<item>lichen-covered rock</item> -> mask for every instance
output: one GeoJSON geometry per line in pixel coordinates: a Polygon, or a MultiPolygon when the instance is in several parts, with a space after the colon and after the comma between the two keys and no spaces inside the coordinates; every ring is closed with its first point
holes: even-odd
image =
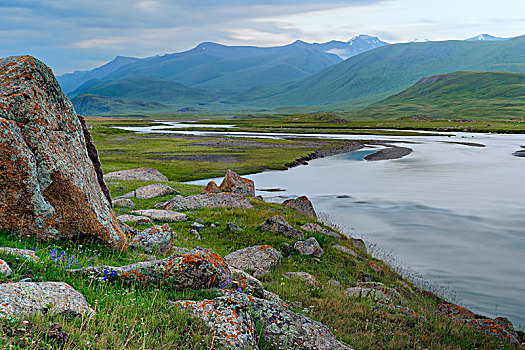
{"type": "Polygon", "coordinates": [[[286,206],[285,207],[296,211],[304,215],[317,220],[317,215],[313,206],[310,200],[305,196],[300,196],[299,198],[286,200],[282,203],[286,206]]]}
{"type": "Polygon", "coordinates": [[[120,198],[118,199],[114,199],[113,202],[113,206],[118,207],[124,207],[133,209],[135,208],[135,204],[134,203],[131,199],[124,198],[120,198]]]}
{"type": "Polygon", "coordinates": [[[278,233],[287,236],[299,239],[305,238],[303,232],[294,228],[288,223],[286,221],[282,216],[277,215],[268,219],[260,226],[262,230],[278,233]]]}
{"type": "Polygon", "coordinates": [[[22,315],[33,314],[40,311],[55,313],[60,313],[65,312],[83,315],[86,314],[90,315],[94,312],[89,306],[82,294],[74,289],[66,283],[56,282],[21,282],[17,283],[8,283],[0,284],[0,317],[19,317],[22,315]]]}
{"type": "Polygon", "coordinates": [[[231,265],[239,269],[252,272],[260,270],[264,271],[268,271],[272,268],[280,263],[282,256],[279,251],[268,245],[258,245],[238,250],[227,255],[224,259],[231,265]]]}
{"type": "Polygon", "coordinates": [[[217,184],[213,181],[210,181],[206,186],[204,190],[203,189],[203,193],[207,194],[218,193],[221,191],[217,184]]]}
{"type": "Polygon", "coordinates": [[[10,254],[22,257],[30,260],[36,263],[39,263],[40,261],[39,257],[32,250],[28,250],[16,248],[6,247],[0,247],[0,253],[10,254]]]}
{"type": "Polygon", "coordinates": [[[302,350],[351,350],[348,346],[337,340],[326,326],[301,314],[296,314],[280,302],[276,303],[241,293],[225,291],[225,295],[212,300],[198,301],[179,301],[172,304],[187,309],[193,316],[204,319],[215,331],[215,346],[239,349],[257,349],[257,336],[263,336],[267,342],[276,343],[277,347],[302,350]],[[258,335],[253,326],[255,324],[261,324],[262,333],[258,335]]]}
{"type": "Polygon", "coordinates": [[[391,287],[387,286],[382,283],[378,282],[360,282],[357,287],[351,288],[346,288],[343,293],[351,297],[368,298],[390,304],[393,300],[397,300],[402,302],[406,302],[406,299],[395,289],[391,287]]]}
{"type": "Polygon", "coordinates": [[[322,284],[312,275],[306,272],[287,272],[282,275],[286,278],[302,280],[302,281],[306,282],[307,285],[311,287],[318,288],[322,287],[322,284]]]}
{"type": "Polygon", "coordinates": [[[354,246],[355,247],[365,253],[367,253],[367,249],[365,244],[363,240],[362,239],[352,238],[348,238],[350,241],[354,246]]]}
{"type": "Polygon", "coordinates": [[[150,181],[167,182],[168,178],[155,169],[146,167],[139,168],[126,170],[122,170],[105,174],[103,178],[107,180],[128,181],[150,181]]]}
{"type": "Polygon", "coordinates": [[[117,216],[118,222],[131,222],[135,223],[139,225],[144,224],[149,224],[149,225],[153,224],[153,222],[149,217],[143,216],[137,216],[133,215],[126,214],[117,216]]]}
{"type": "Polygon", "coordinates": [[[436,314],[446,316],[453,318],[457,320],[461,320],[474,319],[476,315],[470,310],[461,306],[448,302],[444,302],[436,306],[435,310],[436,314]]]}
{"type": "Polygon", "coordinates": [[[131,238],[138,234],[139,232],[138,230],[122,222],[119,222],[119,224],[123,232],[125,233],[126,237],[131,238]]]}
{"type": "Polygon", "coordinates": [[[138,188],[134,192],[135,197],[141,199],[149,199],[160,196],[164,196],[170,194],[179,193],[175,189],[165,184],[158,183],[138,188]]]}
{"type": "Polygon", "coordinates": [[[319,233],[325,234],[331,237],[338,238],[342,238],[340,237],[342,236],[335,232],[328,230],[324,228],[318,224],[312,223],[307,223],[303,225],[302,224],[301,229],[307,232],[318,233],[319,233]]]}
{"type": "Polygon", "coordinates": [[[160,208],[171,210],[192,210],[202,208],[238,208],[253,209],[253,207],[247,199],[242,194],[226,193],[219,193],[215,194],[203,194],[184,197],[179,195],[166,202],[159,205],[160,208]]]}
{"type": "Polygon", "coordinates": [[[81,122],[69,100],[61,90],[50,69],[39,61],[29,56],[7,58],[0,60],[0,228],[11,229],[21,234],[46,240],[65,239],[73,237],[97,238],[121,249],[127,249],[127,241],[117,222],[110,203],[103,191],[104,184],[98,181],[92,152],[88,153],[88,145],[81,122]]]}
{"type": "Polygon", "coordinates": [[[317,257],[321,257],[323,253],[323,250],[317,241],[314,237],[311,237],[304,241],[299,241],[295,242],[294,247],[294,248],[299,254],[304,255],[311,255],[317,257]]]}
{"type": "Polygon", "coordinates": [[[7,277],[11,275],[12,273],[12,271],[10,267],[5,261],[0,259],[0,274],[5,276],[7,277]]]}
{"type": "Polygon", "coordinates": [[[119,267],[105,266],[101,266],[71,270],[71,273],[77,273],[89,276],[102,278],[108,281],[121,281],[127,283],[139,282],[145,285],[149,284],[170,283],[176,290],[203,289],[217,287],[223,282],[230,278],[230,273],[228,265],[223,258],[211,250],[202,248],[196,248],[186,253],[177,253],[164,259],[151,261],[141,262],[119,267]]]}
{"type": "Polygon", "coordinates": [[[130,247],[135,248],[144,248],[145,251],[150,252],[158,252],[163,255],[170,254],[172,250],[174,241],[177,235],[167,223],[162,226],[153,226],[133,236],[130,241],[130,247]]]}
{"type": "Polygon", "coordinates": [[[148,209],[144,210],[136,210],[131,213],[135,214],[139,214],[137,215],[142,216],[148,217],[154,220],[166,222],[177,222],[184,221],[188,220],[188,216],[185,214],[167,210],[148,209]]]}
{"type": "Polygon", "coordinates": [[[264,295],[264,289],[261,281],[260,281],[254,277],[247,273],[242,270],[236,268],[230,265],[231,279],[237,282],[239,286],[245,293],[248,286],[250,291],[252,289],[254,295],[264,295]]]}
{"type": "Polygon", "coordinates": [[[333,245],[332,247],[344,253],[352,256],[356,258],[360,257],[359,256],[355,251],[347,247],[340,245],[333,245]]]}
{"type": "Polygon", "coordinates": [[[243,178],[234,172],[230,170],[228,170],[225,175],[224,179],[219,187],[221,191],[226,192],[236,193],[244,196],[248,196],[255,197],[255,189],[254,182],[251,180],[243,178]]]}

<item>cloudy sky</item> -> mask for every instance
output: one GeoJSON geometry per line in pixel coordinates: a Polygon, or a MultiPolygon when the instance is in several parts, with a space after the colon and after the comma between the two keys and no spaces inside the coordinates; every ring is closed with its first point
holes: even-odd
{"type": "Polygon", "coordinates": [[[504,37],[511,37],[525,34],[525,0],[439,0],[433,1],[417,0],[172,0],[0,0],[0,57],[13,55],[30,54],[44,61],[58,74],[79,69],[90,69],[105,63],[118,55],[144,57],[167,52],[177,52],[189,49],[204,41],[212,41],[230,45],[246,45],[269,46],[286,44],[299,39],[311,42],[338,40],[346,41],[355,35],[363,33],[377,36],[388,42],[403,42],[419,39],[442,40],[467,38],[483,33],[504,37]]]}

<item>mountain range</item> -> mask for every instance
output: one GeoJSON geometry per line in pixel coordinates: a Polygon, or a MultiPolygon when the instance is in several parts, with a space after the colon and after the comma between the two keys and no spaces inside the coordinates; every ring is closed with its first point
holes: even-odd
{"type": "Polygon", "coordinates": [[[76,72],[59,77],[59,81],[81,113],[93,113],[103,97],[107,112],[131,111],[137,103],[161,103],[163,110],[186,108],[213,111],[269,110],[280,107],[356,108],[368,105],[400,92],[426,77],[458,71],[501,71],[525,73],[525,36],[505,40],[484,34],[464,41],[416,42],[389,45],[375,37],[360,35],[347,42],[335,41],[311,44],[301,41],[278,47],[228,46],[212,43],[203,43],[188,51],[139,59],[120,57],[109,63],[92,71],[76,72]],[[120,99],[113,106],[110,99],[120,99]]]}

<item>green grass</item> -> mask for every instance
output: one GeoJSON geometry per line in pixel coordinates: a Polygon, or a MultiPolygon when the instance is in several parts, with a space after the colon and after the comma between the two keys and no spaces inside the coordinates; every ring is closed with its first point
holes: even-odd
{"type": "MultiPolygon", "coordinates": [[[[4,232],[0,233],[0,245],[30,249],[36,248],[36,253],[42,260],[42,264],[33,264],[9,255],[2,256],[11,266],[14,272],[10,278],[3,278],[3,282],[16,281],[23,277],[29,277],[36,281],[65,281],[82,293],[97,312],[94,318],[80,318],[68,319],[59,315],[33,315],[14,320],[0,319],[0,343],[4,348],[11,344],[20,349],[105,349],[112,348],[149,349],[207,349],[211,344],[212,334],[203,323],[193,319],[169,306],[168,301],[187,299],[201,300],[217,296],[213,290],[177,292],[165,284],[147,286],[112,283],[68,273],[64,267],[67,263],[56,262],[49,254],[53,249],[69,258],[75,255],[79,265],[122,265],[141,260],[140,251],[117,252],[103,245],[69,241],[46,243],[4,232]],[[58,323],[68,337],[66,341],[49,336],[52,323],[58,323]]],[[[357,349],[469,349],[512,348],[507,344],[493,338],[476,333],[473,329],[433,314],[433,309],[439,300],[418,293],[416,288],[384,263],[378,261],[385,271],[383,275],[371,269],[367,261],[373,258],[361,251],[362,258],[357,259],[335,250],[331,245],[337,243],[352,248],[351,241],[318,235],[325,251],[321,259],[286,253],[281,264],[263,280],[265,288],[277,294],[292,305],[292,309],[327,325],[337,337],[357,349]],[[282,278],[282,272],[304,271],[314,275],[323,285],[332,278],[340,281],[345,289],[361,281],[376,281],[400,288],[409,307],[427,318],[427,322],[410,318],[396,311],[377,307],[372,300],[349,298],[342,293],[342,289],[328,286],[322,289],[313,289],[301,282],[282,278]],[[413,295],[405,286],[405,282],[416,290],[413,295]]],[[[276,204],[250,199],[255,209],[203,209],[187,211],[190,221],[169,224],[178,235],[175,245],[188,248],[200,246],[210,248],[223,256],[238,249],[259,244],[268,244],[278,249],[285,243],[293,245],[294,239],[258,229],[265,219],[277,214],[282,215],[292,226],[297,227],[313,220],[276,204]],[[200,231],[201,242],[190,233],[190,222],[200,221],[207,226],[200,231]],[[225,227],[230,221],[244,228],[243,232],[231,232],[225,227]],[[217,222],[217,228],[212,228],[209,224],[217,222]]],[[[109,183],[112,197],[146,184],[142,182],[109,183]]],[[[203,188],[170,181],[168,184],[186,195],[200,192],[203,188]]],[[[133,199],[138,209],[152,208],[155,203],[167,200],[170,196],[145,200],[133,199]]],[[[277,349],[275,344],[260,340],[261,349],[277,349]]],[[[117,214],[129,211],[121,208],[116,208],[117,214]]]]}

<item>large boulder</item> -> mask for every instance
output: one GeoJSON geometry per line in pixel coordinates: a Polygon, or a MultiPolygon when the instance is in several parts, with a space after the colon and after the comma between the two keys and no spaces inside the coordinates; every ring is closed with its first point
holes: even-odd
{"type": "Polygon", "coordinates": [[[135,197],[141,199],[148,199],[160,196],[164,196],[170,194],[177,193],[177,191],[171,187],[160,183],[144,186],[139,188],[134,191],[135,197]]]}
{"type": "Polygon", "coordinates": [[[301,196],[295,199],[286,200],[282,203],[286,206],[285,207],[296,211],[304,215],[317,220],[317,215],[313,206],[310,200],[305,196],[301,196]]]}
{"type": "Polygon", "coordinates": [[[146,167],[139,168],[126,170],[122,170],[105,174],[103,178],[107,180],[128,181],[150,181],[167,182],[168,178],[155,169],[146,167]]]}
{"type": "Polygon", "coordinates": [[[274,248],[268,245],[259,245],[241,249],[226,255],[224,259],[231,265],[239,269],[246,271],[268,271],[273,267],[279,264],[282,258],[282,256],[280,252],[274,248]]]}
{"type": "Polygon", "coordinates": [[[82,294],[74,289],[66,283],[58,282],[19,282],[17,283],[6,283],[0,284],[0,317],[11,317],[15,318],[24,315],[37,313],[38,311],[56,313],[78,314],[82,315],[86,314],[90,315],[94,312],[89,306],[82,294]]]}
{"type": "Polygon", "coordinates": [[[224,179],[219,187],[221,191],[241,194],[244,196],[248,196],[255,197],[255,189],[254,182],[251,180],[243,178],[234,172],[230,170],[228,170],[225,175],[224,179]]]}
{"type": "Polygon", "coordinates": [[[287,236],[299,239],[305,238],[303,232],[292,227],[282,216],[277,215],[268,219],[264,222],[260,226],[262,230],[278,233],[287,236]]]}
{"type": "Polygon", "coordinates": [[[273,343],[275,348],[306,350],[351,350],[347,345],[339,341],[326,326],[301,314],[296,314],[280,302],[274,302],[254,297],[243,293],[224,291],[222,296],[212,300],[196,301],[187,300],[173,302],[175,306],[187,310],[192,316],[205,320],[211,328],[215,330],[214,342],[217,347],[232,349],[258,349],[257,343],[258,337],[263,337],[267,343],[273,343]],[[260,333],[253,325],[260,325],[260,333]]]}
{"type": "Polygon", "coordinates": [[[107,266],[100,266],[71,270],[71,273],[76,273],[89,276],[102,278],[107,281],[120,281],[126,283],[130,283],[139,282],[145,285],[157,285],[160,283],[168,283],[178,290],[203,289],[217,287],[231,276],[228,265],[223,258],[211,250],[198,247],[188,252],[178,252],[171,256],[164,259],[141,262],[119,267],[107,266]]]}
{"type": "Polygon", "coordinates": [[[127,241],[118,224],[105,190],[105,185],[95,170],[99,164],[94,147],[86,137],[87,128],[83,128],[83,120],[77,116],[70,101],[61,90],[50,69],[39,61],[29,56],[4,58],[0,60],[0,229],[10,229],[24,235],[47,240],[72,238],[77,237],[101,240],[121,249],[127,249],[127,241]]]}
{"type": "Polygon", "coordinates": [[[219,193],[215,194],[202,194],[185,197],[179,195],[166,202],[159,205],[160,208],[171,210],[192,210],[202,208],[239,208],[252,209],[253,207],[247,199],[242,194],[226,193],[219,193]]]}

